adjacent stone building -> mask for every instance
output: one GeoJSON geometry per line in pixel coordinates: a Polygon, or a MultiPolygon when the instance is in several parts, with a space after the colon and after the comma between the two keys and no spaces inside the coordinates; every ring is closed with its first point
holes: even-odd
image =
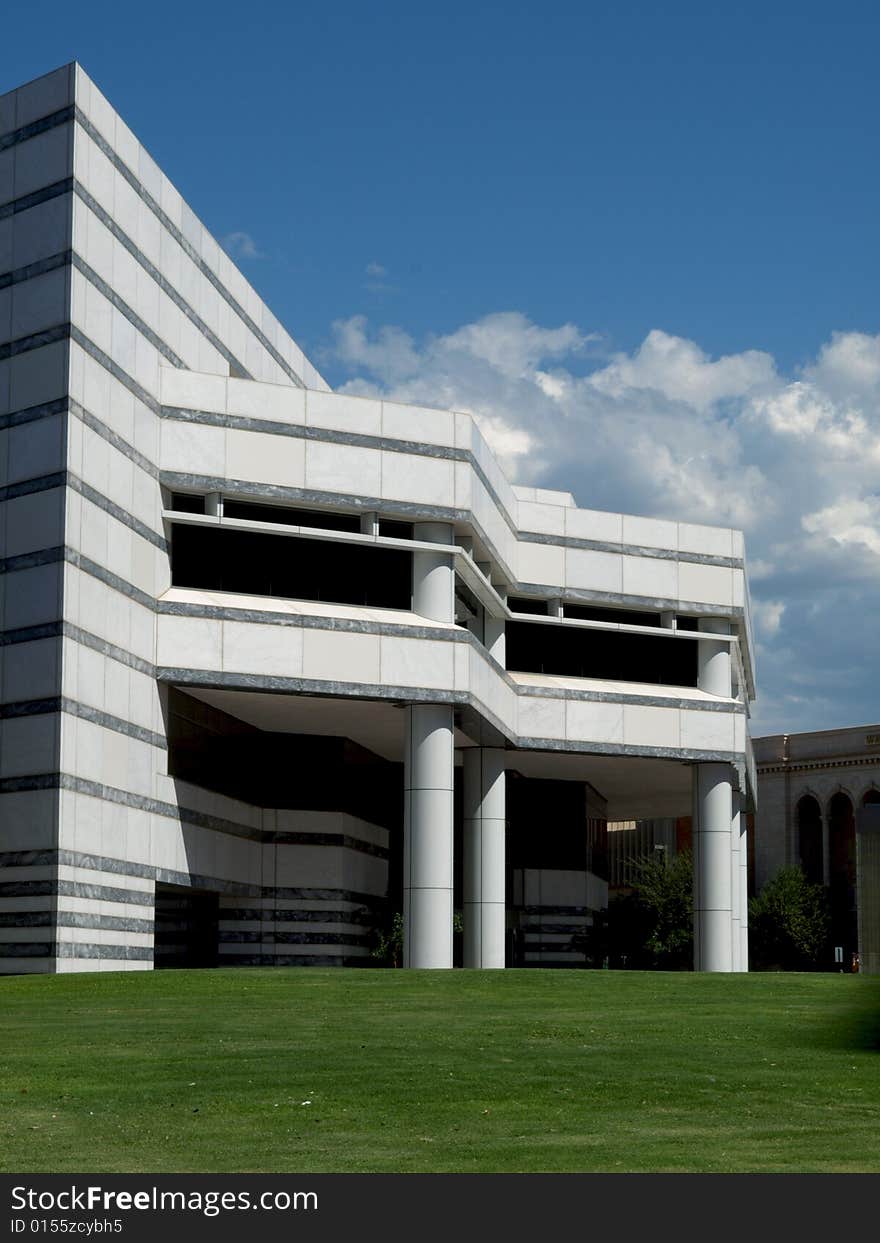
{"type": "Polygon", "coordinates": [[[880,803],[880,724],[831,730],[755,738],[754,749],[760,795],[755,834],[755,884],[758,891],[783,867],[800,866],[811,881],[829,887],[832,906],[832,939],[841,948],[847,965],[858,948],[857,913],[857,832],[863,809],[880,803]]]}

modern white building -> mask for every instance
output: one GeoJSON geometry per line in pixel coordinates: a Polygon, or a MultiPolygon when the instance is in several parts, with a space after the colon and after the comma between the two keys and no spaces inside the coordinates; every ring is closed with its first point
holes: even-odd
{"type": "Polygon", "coordinates": [[[746,719],[754,687],[743,539],[736,531],[579,508],[569,493],[512,486],[470,415],[334,394],[84,72],[73,64],[0,97],[0,966],[6,972],[148,968],[173,962],[370,964],[371,932],[397,907],[404,912],[406,966],[444,968],[454,964],[453,909],[462,909],[464,966],[565,962],[607,893],[602,862],[604,821],[695,814],[697,969],[745,970],[744,807],[754,792],[746,719]]]}

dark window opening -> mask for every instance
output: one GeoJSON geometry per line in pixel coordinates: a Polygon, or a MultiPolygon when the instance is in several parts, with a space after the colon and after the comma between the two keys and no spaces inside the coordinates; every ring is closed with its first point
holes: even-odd
{"type": "Polygon", "coordinates": [[[360,531],[360,520],[357,515],[320,511],[316,511],[230,499],[225,499],[223,509],[224,517],[235,519],[354,532],[360,531]]]}
{"type": "Polygon", "coordinates": [[[507,603],[511,611],[516,612],[537,615],[548,615],[548,601],[525,597],[509,597],[507,603]]]}
{"type": "Polygon", "coordinates": [[[661,618],[660,614],[621,609],[607,608],[582,605],[564,604],[564,617],[571,619],[613,623],[624,625],[633,625],[657,627],[661,627],[661,618]]]}
{"type": "Polygon", "coordinates": [[[172,494],[171,499],[171,509],[179,512],[205,514],[205,497],[202,495],[197,495],[177,492],[172,494]]]}
{"type": "Polygon", "coordinates": [[[411,609],[411,554],[404,550],[295,538],[238,530],[176,525],[172,529],[172,585],[182,587],[405,610],[411,609]]]}
{"type": "Polygon", "coordinates": [[[678,615],[676,618],[676,629],[683,630],[695,631],[699,630],[699,617],[684,616],[678,615]]]}
{"type": "Polygon", "coordinates": [[[218,894],[166,884],[156,883],[155,891],[154,967],[158,969],[179,968],[208,968],[217,966],[219,909],[218,894]]]}
{"type": "Polygon", "coordinates": [[[386,760],[346,738],[263,731],[174,687],[169,688],[168,708],[169,774],[183,781],[257,806],[322,811],[340,811],[392,829],[402,821],[403,766],[386,760]]]}
{"type": "Polygon", "coordinates": [[[506,667],[512,671],[558,676],[592,678],[692,687],[697,685],[697,642],[607,631],[537,625],[526,622],[508,622],[506,629],[506,667]]]}
{"type": "Polygon", "coordinates": [[[413,524],[402,521],[380,518],[378,524],[378,531],[379,535],[384,537],[409,540],[413,539],[413,524]]]}

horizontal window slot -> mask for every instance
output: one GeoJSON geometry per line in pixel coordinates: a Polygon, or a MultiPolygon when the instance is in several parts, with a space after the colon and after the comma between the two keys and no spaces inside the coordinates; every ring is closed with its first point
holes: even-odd
{"type": "Polygon", "coordinates": [[[172,525],[172,585],[181,587],[403,610],[411,609],[412,556],[408,551],[364,545],[306,539],[292,540],[281,535],[185,524],[172,525]]]}
{"type": "Polygon", "coordinates": [[[661,636],[641,635],[629,633],[520,622],[508,622],[506,629],[506,667],[515,672],[692,687],[697,685],[697,641],[684,640],[671,643],[661,636]]]}
{"type": "Polygon", "coordinates": [[[353,532],[360,531],[360,520],[357,515],[299,509],[291,507],[277,506],[228,498],[224,500],[223,512],[225,518],[353,532]]]}

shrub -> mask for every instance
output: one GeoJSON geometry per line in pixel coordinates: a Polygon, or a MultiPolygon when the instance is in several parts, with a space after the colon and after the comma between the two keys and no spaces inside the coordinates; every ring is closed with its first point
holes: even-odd
{"type": "Polygon", "coordinates": [[[800,867],[789,867],[781,870],[749,904],[749,934],[752,965],[759,969],[794,970],[816,970],[825,967],[830,957],[830,913],[828,895],[822,886],[809,882],[800,867]]]}

